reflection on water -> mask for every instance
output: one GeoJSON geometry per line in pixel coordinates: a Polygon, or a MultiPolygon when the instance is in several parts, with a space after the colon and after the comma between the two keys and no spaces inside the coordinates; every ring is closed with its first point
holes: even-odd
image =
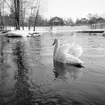
{"type": "Polygon", "coordinates": [[[70,79],[73,80],[79,79],[82,75],[82,71],[83,73],[82,68],[79,68],[69,65],[59,62],[58,62],[54,60],[54,70],[53,71],[56,78],[60,77],[60,78],[69,80],[70,83],[70,79]]]}
{"type": "Polygon", "coordinates": [[[39,62],[41,51],[41,46],[40,37],[38,36],[33,37],[35,38],[30,38],[29,41],[30,46],[31,58],[32,59],[34,64],[37,65],[39,62]]]}
{"type": "Polygon", "coordinates": [[[8,48],[9,40],[9,39],[1,35],[0,36],[0,97],[1,95],[0,99],[0,103],[4,103],[2,102],[6,101],[5,98],[6,95],[4,94],[8,91],[5,90],[7,90],[7,86],[9,87],[11,85],[7,85],[10,81],[8,80],[9,76],[8,68],[9,70],[11,67],[10,63],[9,65],[8,62],[8,55],[10,55],[6,52],[8,52],[7,46],[8,48]]]}
{"type": "Polygon", "coordinates": [[[10,39],[0,36],[0,91],[0,105],[104,105],[105,103],[105,67],[104,63],[105,59],[105,40],[102,36],[98,36],[98,35],[93,36],[86,34],[78,34],[76,37],[76,42],[82,46],[84,51],[82,56],[79,58],[84,61],[84,64],[85,68],[81,69],[76,69],[69,65],[67,65],[54,61],[54,65],[53,62],[53,48],[52,44],[54,39],[57,38],[62,42],[60,43],[71,43],[73,35],[71,36],[69,32],[67,34],[65,33],[55,33],[54,35],[46,34],[39,36],[17,39],[10,39]],[[63,81],[61,80],[67,80],[67,82],[63,81]]]}
{"type": "Polygon", "coordinates": [[[9,43],[9,39],[8,38],[4,38],[6,37],[1,35],[0,38],[0,62],[3,63],[5,55],[4,52],[5,54],[4,48],[5,50],[5,46],[9,43]]]}
{"type": "Polygon", "coordinates": [[[14,101],[16,105],[21,105],[25,104],[23,105],[28,105],[30,104],[30,100],[32,96],[31,92],[29,91],[29,87],[30,87],[28,83],[27,82],[29,79],[27,75],[28,71],[28,66],[26,62],[27,58],[26,60],[25,57],[24,44],[23,44],[19,41],[15,43],[13,50],[14,59],[13,60],[17,68],[17,71],[14,77],[17,81],[16,80],[15,86],[15,90],[16,94],[15,99],[14,101]]]}

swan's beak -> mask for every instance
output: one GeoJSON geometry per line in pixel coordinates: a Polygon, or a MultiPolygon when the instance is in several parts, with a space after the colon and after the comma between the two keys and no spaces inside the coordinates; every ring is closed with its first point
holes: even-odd
{"type": "Polygon", "coordinates": [[[57,41],[57,39],[55,39],[53,44],[51,45],[54,45],[57,41]]]}
{"type": "Polygon", "coordinates": [[[82,64],[81,68],[85,68],[84,64],[83,66],[82,64]]]}
{"type": "Polygon", "coordinates": [[[54,43],[52,45],[56,44],[55,43],[55,40],[54,43]]]}

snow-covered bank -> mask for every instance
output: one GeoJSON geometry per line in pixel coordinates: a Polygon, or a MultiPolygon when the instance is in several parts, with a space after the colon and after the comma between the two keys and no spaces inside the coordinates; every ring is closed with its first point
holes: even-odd
{"type": "MultiPolygon", "coordinates": [[[[11,31],[7,32],[6,35],[9,36],[19,36],[23,37],[30,36],[38,36],[42,35],[46,33],[51,33],[55,34],[58,33],[73,32],[73,33],[76,32],[80,32],[85,33],[83,32],[88,33],[103,33],[105,30],[105,29],[90,29],[90,27],[88,26],[72,26],[74,27],[68,26],[53,26],[51,30],[51,27],[36,27],[34,32],[33,30],[33,27],[30,27],[30,30],[28,30],[28,27],[24,27],[24,29],[23,31],[21,26],[20,30],[14,30],[14,27],[11,27],[11,31]]],[[[7,27],[7,30],[10,30],[10,27],[7,27]]]]}
{"type": "Polygon", "coordinates": [[[6,27],[6,30],[11,30],[5,33],[0,32],[3,34],[10,37],[13,36],[13,37],[17,37],[22,36],[20,37],[33,36],[42,35],[44,33],[49,32],[49,27],[36,27],[34,32],[33,30],[33,26],[32,28],[31,26],[29,31],[28,27],[24,27],[24,31],[21,26],[20,29],[21,30],[15,30],[15,28],[13,27],[6,27]]]}
{"type": "MultiPolygon", "coordinates": [[[[41,32],[39,33],[46,32],[49,30],[49,27],[35,27],[35,32],[41,32]]],[[[28,27],[24,27],[24,28],[24,30],[23,30],[23,28],[21,26],[20,28],[21,32],[22,30],[23,32],[25,30],[26,31],[33,32],[33,26],[32,28],[31,26],[29,31],[28,27]]],[[[13,27],[6,27],[7,30],[12,30],[12,31],[16,29],[13,27]]]]}
{"type": "Polygon", "coordinates": [[[38,36],[44,33],[42,32],[31,31],[25,30],[12,30],[3,34],[9,37],[23,37],[34,36],[38,36]]]}
{"type": "MultiPolygon", "coordinates": [[[[39,33],[43,33],[52,31],[52,32],[56,33],[57,31],[57,33],[62,32],[70,32],[68,31],[72,32],[70,31],[81,30],[90,29],[90,27],[88,26],[72,26],[74,27],[70,26],[53,26],[51,31],[51,28],[51,27],[47,26],[49,27],[37,27],[35,28],[35,32],[39,33]]],[[[28,27],[24,27],[25,32],[26,31],[33,32],[33,26],[32,28],[31,26],[29,31],[28,27]]],[[[8,30],[14,30],[14,27],[7,27],[8,30]]],[[[20,30],[23,31],[21,26],[20,30]]]]}
{"type": "Polygon", "coordinates": [[[33,26],[32,28],[31,26],[29,31],[28,27],[24,27],[24,31],[21,26],[20,29],[21,30],[15,30],[14,27],[8,27],[5,29],[10,30],[12,31],[8,32],[8,34],[9,36],[14,35],[23,36],[21,37],[27,36],[31,36],[42,35],[44,33],[54,33],[69,32],[75,32],[88,30],[91,28],[88,26],[72,26],[74,27],[68,26],[53,26],[51,30],[51,27],[36,27],[34,32],[33,30],[33,26]]]}

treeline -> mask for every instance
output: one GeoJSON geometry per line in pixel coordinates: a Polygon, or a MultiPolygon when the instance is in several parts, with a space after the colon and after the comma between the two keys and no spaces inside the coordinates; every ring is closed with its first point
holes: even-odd
{"type": "MultiPolygon", "coordinates": [[[[8,15],[2,16],[2,22],[1,23],[5,26],[15,26],[15,16],[10,14],[11,15],[8,15]]],[[[24,20],[20,18],[20,25],[22,28],[23,24],[24,26],[28,26],[30,23],[30,26],[33,26],[34,24],[35,17],[30,16],[29,18],[28,16],[28,18],[24,20]]],[[[49,24],[49,20],[42,18],[42,16],[38,15],[36,21],[36,26],[48,26],[49,24]]]]}
{"type": "MultiPolygon", "coordinates": [[[[105,23],[105,18],[104,18],[100,16],[94,15],[95,14],[91,15],[93,14],[88,14],[87,18],[76,19],[75,23],[71,18],[69,18],[65,20],[63,18],[64,22],[64,25],[68,26],[81,25],[90,25],[100,23],[105,23]]],[[[27,17],[29,18],[24,19],[20,18],[20,25],[21,27],[26,26],[30,26],[30,27],[34,25],[35,18],[36,18],[36,22],[35,25],[38,26],[49,26],[49,21],[51,20],[45,19],[40,15],[38,13],[37,17],[31,16],[27,17]]],[[[4,22],[0,22],[5,26],[15,26],[15,16],[12,12],[11,14],[3,16],[1,16],[1,20],[4,22]]]]}
{"type": "MultiPolygon", "coordinates": [[[[35,25],[38,26],[49,26],[49,20],[48,19],[44,19],[41,15],[37,15],[36,21],[35,25]]],[[[26,23],[26,27],[29,23],[32,27],[34,24],[35,17],[31,16],[26,20],[27,25],[26,23]]]]}
{"type": "Polygon", "coordinates": [[[77,18],[75,22],[70,18],[65,21],[65,25],[72,25],[70,26],[77,25],[87,25],[98,24],[105,23],[105,18],[101,16],[96,15],[98,14],[93,14],[89,13],[87,16],[87,18],[80,18],[82,19],[77,18]]]}
{"type": "Polygon", "coordinates": [[[4,7],[0,6],[0,27],[3,27],[3,30],[5,26],[13,26],[16,28],[14,29],[20,30],[20,26],[21,27],[24,29],[25,26],[28,26],[30,30],[31,25],[32,27],[33,25],[33,29],[35,32],[35,26],[44,26],[48,25],[48,24],[47,20],[42,18],[39,13],[40,13],[40,9],[42,0],[7,0],[9,1],[3,0],[4,1],[0,2],[0,5],[4,5],[6,4],[8,6],[9,10],[10,13],[7,15],[5,15],[6,13],[6,11],[4,15],[4,10],[7,7],[3,6],[4,7]]]}

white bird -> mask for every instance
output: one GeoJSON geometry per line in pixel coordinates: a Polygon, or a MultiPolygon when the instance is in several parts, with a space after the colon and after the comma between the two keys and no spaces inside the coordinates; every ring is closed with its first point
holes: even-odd
{"type": "Polygon", "coordinates": [[[64,44],[60,45],[57,39],[55,39],[53,45],[55,45],[53,55],[53,60],[56,61],[66,64],[68,64],[76,67],[79,68],[84,67],[82,66],[83,62],[84,61],[82,61],[77,57],[80,57],[83,52],[82,47],[80,45],[72,43],[73,44],[64,44]]]}

